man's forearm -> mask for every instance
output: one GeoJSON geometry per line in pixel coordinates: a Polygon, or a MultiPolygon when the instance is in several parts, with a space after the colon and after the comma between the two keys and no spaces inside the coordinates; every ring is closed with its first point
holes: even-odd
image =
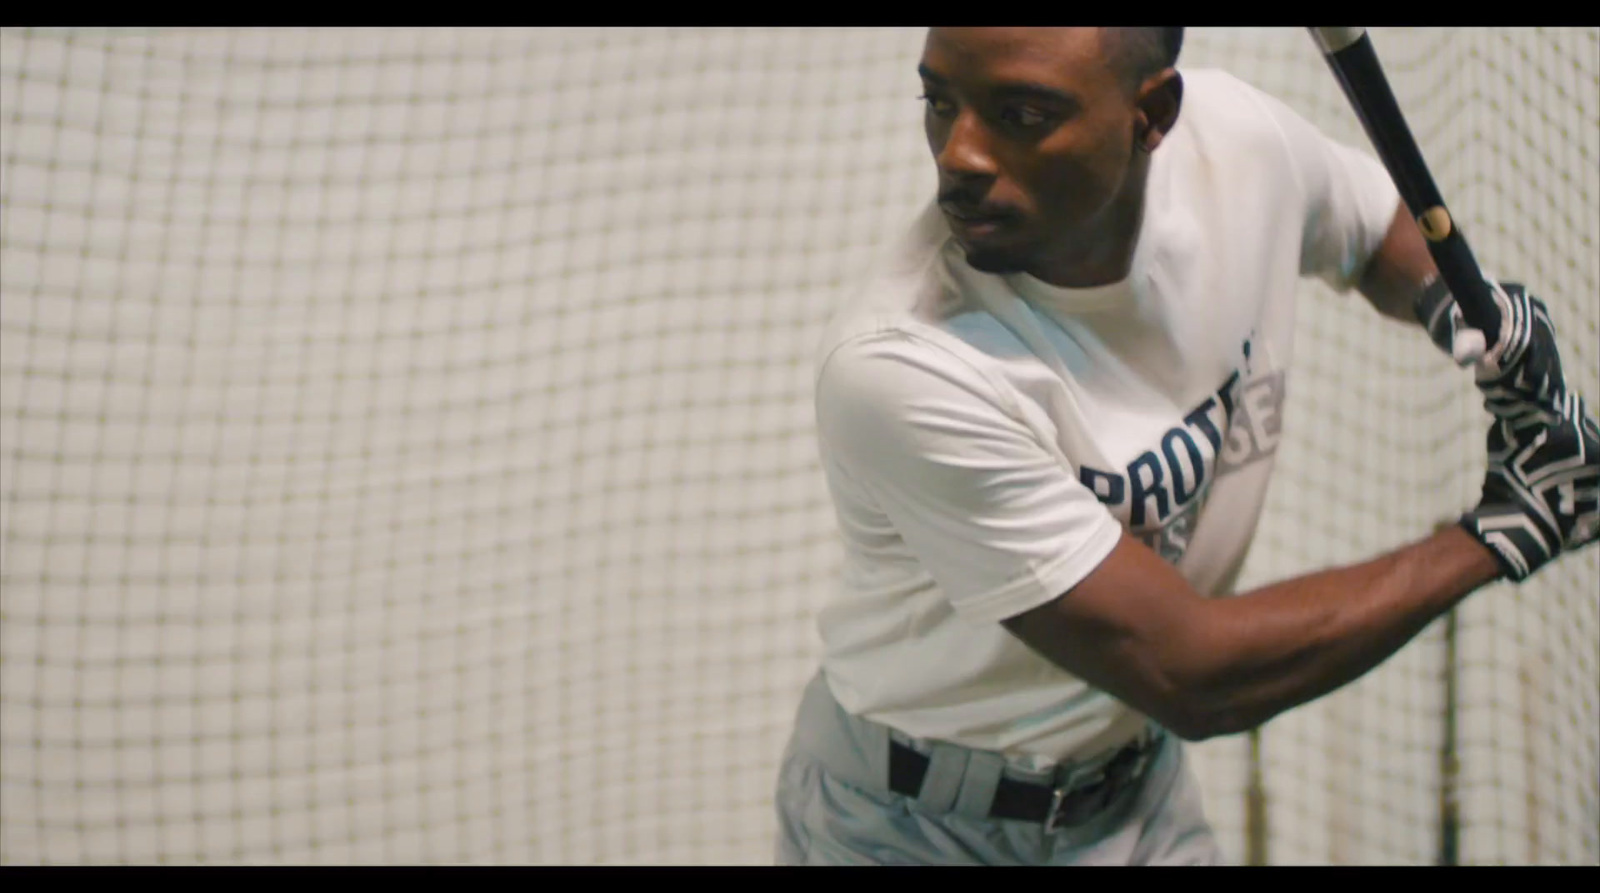
{"type": "Polygon", "coordinates": [[[1229,734],[1257,726],[1278,713],[1321,696],[1365,674],[1402,647],[1431,622],[1476,589],[1500,576],[1499,566],[1489,551],[1462,529],[1453,526],[1417,543],[1362,564],[1310,574],[1214,603],[1204,635],[1225,659],[1191,694],[1197,701],[1208,734],[1229,734]]]}

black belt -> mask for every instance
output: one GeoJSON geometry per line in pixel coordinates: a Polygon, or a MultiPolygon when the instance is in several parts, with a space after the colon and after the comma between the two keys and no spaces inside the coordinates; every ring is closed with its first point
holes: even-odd
{"type": "MultiPolygon", "coordinates": [[[[1070,787],[1022,782],[1002,775],[998,782],[988,815],[994,818],[1043,823],[1047,833],[1058,827],[1079,824],[1089,819],[1113,802],[1122,791],[1142,777],[1161,743],[1160,735],[1146,736],[1118,751],[1101,769],[1070,787]]],[[[918,797],[931,761],[929,757],[891,738],[889,763],[890,787],[896,793],[911,797],[918,797]]]]}

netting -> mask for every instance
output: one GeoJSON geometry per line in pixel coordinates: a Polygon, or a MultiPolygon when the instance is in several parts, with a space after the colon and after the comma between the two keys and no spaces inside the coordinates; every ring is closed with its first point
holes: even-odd
{"type": "MultiPolygon", "coordinates": [[[[836,301],[927,197],[933,178],[919,120],[916,29],[0,30],[0,860],[9,863],[726,863],[771,861],[773,776],[799,691],[818,659],[814,620],[838,568],[834,522],[811,438],[810,351],[836,301]]],[[[1600,30],[1376,30],[1377,49],[1444,194],[1487,269],[1529,282],[1551,304],[1571,378],[1600,401],[1600,30]]],[[[1372,556],[1471,504],[1482,467],[1480,417],[1471,388],[1418,334],[1307,284],[1276,481],[1246,583],[1372,556]]],[[[1459,613],[1456,731],[1463,862],[1600,862],[1600,559],[1592,549],[1513,587],[1476,594],[1459,613]]],[[[1436,628],[1352,687],[1271,722],[1262,735],[1270,862],[1432,862],[1438,849],[1444,638],[1436,628]]],[[[1184,64],[1227,66],[1353,145],[1365,139],[1309,37],[1301,29],[1190,29],[1184,64]]],[[[1246,853],[1243,739],[1193,747],[1213,822],[1231,858],[1246,853]]]]}

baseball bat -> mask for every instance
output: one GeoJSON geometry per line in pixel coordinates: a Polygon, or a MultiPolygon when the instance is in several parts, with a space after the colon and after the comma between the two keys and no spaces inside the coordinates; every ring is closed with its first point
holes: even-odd
{"type": "MultiPolygon", "coordinates": [[[[1469,245],[1449,212],[1393,94],[1365,28],[1313,27],[1309,29],[1422,233],[1441,276],[1455,298],[1466,322],[1484,334],[1486,346],[1494,346],[1499,336],[1500,314],[1469,245]]],[[[1457,619],[1454,610],[1447,615],[1445,631],[1446,654],[1443,675],[1446,700],[1440,756],[1441,785],[1438,864],[1455,866],[1459,859],[1459,759],[1456,751],[1458,678],[1457,619]]]]}
{"type": "Polygon", "coordinates": [[[1477,262],[1456,221],[1451,216],[1400,109],[1365,28],[1313,27],[1309,29],[1422,233],[1441,276],[1454,297],[1467,323],[1483,333],[1487,347],[1497,344],[1501,315],[1477,262]]]}

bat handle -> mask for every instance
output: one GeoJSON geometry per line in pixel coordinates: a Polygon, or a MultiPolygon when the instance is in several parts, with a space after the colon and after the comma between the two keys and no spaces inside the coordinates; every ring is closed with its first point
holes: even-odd
{"type": "Polygon", "coordinates": [[[1429,208],[1410,207],[1416,218],[1441,277],[1450,288],[1466,322],[1483,333],[1488,347],[1493,347],[1497,342],[1501,322],[1499,309],[1491,293],[1491,287],[1482,273],[1465,239],[1455,227],[1447,209],[1442,204],[1429,208]]]}

